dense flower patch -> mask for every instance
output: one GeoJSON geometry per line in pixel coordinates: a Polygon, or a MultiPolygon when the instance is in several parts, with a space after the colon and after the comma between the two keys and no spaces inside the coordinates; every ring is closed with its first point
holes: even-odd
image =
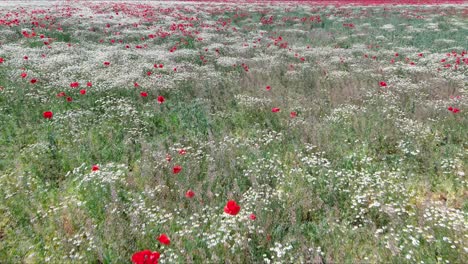
{"type": "Polygon", "coordinates": [[[0,231],[0,263],[326,263],[463,263],[467,258],[467,150],[468,65],[466,4],[461,1],[375,0],[338,1],[216,1],[198,2],[0,1],[0,231]]]}

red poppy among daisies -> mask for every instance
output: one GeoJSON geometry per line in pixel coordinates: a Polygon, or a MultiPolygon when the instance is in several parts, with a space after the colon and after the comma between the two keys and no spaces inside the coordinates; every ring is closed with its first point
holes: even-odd
{"type": "Polygon", "coordinates": [[[233,200],[229,200],[224,208],[224,212],[231,215],[236,215],[238,214],[240,210],[240,206],[233,200]]]}
{"type": "Polygon", "coordinates": [[[188,190],[185,194],[185,197],[189,198],[193,198],[195,194],[192,190],[188,190]]]}
{"type": "Polygon", "coordinates": [[[158,238],[159,242],[162,244],[166,245],[170,245],[170,240],[166,234],[161,234],[158,238]]]}
{"type": "Polygon", "coordinates": [[[158,96],[157,100],[159,104],[162,104],[165,100],[166,99],[162,96],[158,96]]]}
{"type": "Polygon", "coordinates": [[[273,113],[280,112],[280,108],[275,108],[277,107],[273,108],[272,107],[272,111],[273,113]]]}
{"type": "Polygon", "coordinates": [[[155,251],[156,252],[152,252],[149,250],[144,250],[134,253],[132,256],[132,260],[133,264],[157,264],[160,257],[160,253],[155,251]]]}
{"type": "Polygon", "coordinates": [[[98,165],[93,165],[92,167],[92,171],[98,171],[100,169],[98,165]]]}
{"type": "Polygon", "coordinates": [[[256,215],[252,213],[249,217],[251,220],[256,220],[256,215]]]}
{"type": "Polygon", "coordinates": [[[141,97],[147,97],[148,95],[148,93],[146,92],[140,92],[141,97]]]}
{"type": "Polygon", "coordinates": [[[181,166],[177,165],[173,167],[173,174],[177,174],[181,172],[182,168],[181,166]]]}
{"type": "Polygon", "coordinates": [[[383,81],[382,81],[378,84],[382,87],[386,87],[387,85],[387,83],[383,81]]]}
{"type": "Polygon", "coordinates": [[[47,119],[51,119],[53,117],[53,113],[50,111],[46,111],[43,113],[43,117],[47,119]]]}
{"type": "Polygon", "coordinates": [[[79,83],[77,82],[74,82],[70,83],[70,85],[71,88],[75,88],[79,87],[79,83]]]}
{"type": "Polygon", "coordinates": [[[456,113],[460,112],[460,110],[461,109],[457,108],[451,106],[447,108],[449,109],[448,110],[455,114],[456,113]]]}

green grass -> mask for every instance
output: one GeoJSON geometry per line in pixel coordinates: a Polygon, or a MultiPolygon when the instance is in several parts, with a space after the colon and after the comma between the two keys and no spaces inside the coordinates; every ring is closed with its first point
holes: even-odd
{"type": "MultiPolygon", "coordinates": [[[[459,28],[457,35],[447,31],[461,15],[453,12],[447,17],[434,17],[430,22],[439,23],[440,31],[413,33],[381,30],[382,25],[392,24],[398,29],[403,24],[422,29],[429,21],[399,16],[399,8],[384,13],[381,7],[368,8],[369,15],[359,16],[360,7],[349,8],[353,16],[340,19],[342,9],[320,10],[321,23],[288,22],[284,24],[259,25],[260,17],[274,15],[277,22],[284,17],[308,17],[308,8],[298,7],[287,12],[276,6],[267,15],[242,8],[249,16],[232,19],[239,32],[214,32],[218,38],[214,42],[202,41],[176,33],[172,37],[145,40],[149,47],[143,53],[133,52],[127,65],[129,87],[105,87],[91,78],[103,76],[126,80],[126,73],[97,68],[90,77],[78,72],[71,77],[81,81],[89,77],[93,84],[86,95],[79,95],[78,90],[58,85],[45,69],[55,69],[47,58],[40,62],[10,62],[25,54],[2,55],[6,62],[0,66],[0,121],[0,263],[128,263],[133,253],[147,248],[165,254],[160,261],[166,263],[263,263],[266,259],[283,263],[460,263],[467,257],[465,247],[467,203],[465,178],[467,158],[466,84],[460,81],[466,72],[466,65],[458,71],[435,72],[437,60],[456,44],[435,42],[447,38],[462,47],[466,46],[465,29],[459,28]],[[182,38],[186,40],[177,49],[194,49],[207,58],[208,64],[202,64],[198,56],[186,57],[176,55],[146,59],[152,51],[166,50],[182,38]],[[238,67],[228,67],[215,63],[218,57],[212,49],[205,55],[204,49],[213,43],[222,43],[227,36],[231,44],[220,49],[220,56],[239,58],[238,67]],[[164,63],[164,69],[154,73],[175,81],[166,83],[145,74],[152,63],[164,63]],[[260,37],[256,30],[267,30],[258,49],[241,50],[237,47],[260,37]],[[239,215],[230,217],[222,209],[231,198],[242,206],[239,215]],[[293,50],[265,47],[280,34],[293,50]],[[134,89],[132,67],[141,67],[142,88],[134,89]],[[402,62],[407,55],[427,72],[420,73],[402,62]],[[171,246],[162,246],[155,238],[165,232],[171,239],[171,246]],[[390,66],[389,61],[398,50],[412,48],[411,52],[402,52],[397,64],[390,66]],[[28,79],[17,77],[18,67],[27,66],[28,79]],[[55,95],[62,91],[75,100],[70,103],[55,95]],[[51,120],[43,119],[42,113],[49,110],[55,113],[51,120]],[[449,104],[462,109],[455,115],[447,110],[449,104]],[[379,49],[356,48],[356,43],[365,46],[379,44],[379,49]],[[194,199],[185,198],[185,192],[190,189],[196,193],[194,199]],[[38,85],[29,84],[30,76],[39,76],[38,85]],[[356,29],[343,28],[342,23],[355,23],[356,29]],[[173,174],[172,169],[177,164],[183,168],[179,174],[173,174]],[[167,99],[162,105],[155,102],[159,94],[167,99]],[[139,97],[139,89],[149,92],[148,98],[139,97]],[[389,88],[379,88],[379,81],[388,81],[389,88]],[[364,59],[363,54],[376,55],[378,60],[364,59]],[[463,95],[459,101],[449,100],[450,95],[463,95]],[[93,164],[99,165],[99,171],[91,172],[93,164]],[[424,52],[424,59],[416,58],[419,51],[424,52]],[[296,111],[299,117],[291,118],[290,111],[296,111]],[[194,74],[179,78],[186,70],[194,74]],[[301,63],[294,53],[307,59],[301,63]],[[250,65],[246,73],[240,63],[250,65]],[[279,107],[281,111],[273,114],[272,107],[279,107]],[[173,74],[173,65],[182,70],[173,74]],[[250,221],[251,212],[258,218],[250,221]]],[[[74,36],[73,30],[85,26],[69,24],[62,32],[48,32],[47,36],[58,42],[80,43],[81,49],[95,49],[98,39],[109,39],[101,31],[74,36]]],[[[44,45],[36,39],[26,41],[25,45],[40,52],[44,45]]],[[[130,33],[123,43],[141,43],[139,33],[130,33]]],[[[234,13],[226,12],[221,15],[210,14],[211,22],[232,17],[234,13]]],[[[112,57],[107,41],[95,51],[112,57]]],[[[95,58],[83,58],[83,68],[95,58]]]]}

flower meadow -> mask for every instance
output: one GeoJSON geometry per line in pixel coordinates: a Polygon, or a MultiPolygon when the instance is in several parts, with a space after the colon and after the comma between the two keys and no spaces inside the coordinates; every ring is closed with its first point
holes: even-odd
{"type": "Polygon", "coordinates": [[[466,179],[468,155],[468,5],[462,1],[373,1],[171,2],[13,1],[0,4],[0,263],[268,263],[462,263],[468,259],[468,192],[466,179]]]}

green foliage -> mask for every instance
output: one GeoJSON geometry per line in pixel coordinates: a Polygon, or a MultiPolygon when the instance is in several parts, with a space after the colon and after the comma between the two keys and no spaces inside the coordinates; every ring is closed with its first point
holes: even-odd
{"type": "MultiPolygon", "coordinates": [[[[148,248],[164,253],[160,263],[252,263],[265,262],[294,263],[461,263],[467,257],[463,244],[466,234],[466,148],[467,136],[465,68],[437,72],[439,58],[465,44],[468,33],[459,13],[446,6],[447,16],[431,15],[427,20],[405,15],[420,12],[419,7],[403,7],[409,12],[402,16],[399,8],[361,7],[312,9],[304,6],[257,6],[243,7],[226,12],[214,9],[200,16],[222,29],[222,21],[228,23],[223,30],[206,29],[209,38],[200,41],[177,30],[167,37],[141,40],[149,26],[166,31],[178,15],[165,22],[166,11],[160,9],[154,22],[145,21],[121,38],[133,48],[111,48],[101,22],[91,31],[83,24],[67,22],[63,31],[46,31],[53,43],[45,60],[13,61],[25,55],[0,53],[5,60],[0,66],[0,226],[0,263],[127,263],[134,252],[148,248]],[[223,213],[223,208],[231,198],[241,205],[241,212],[234,217],[223,213]],[[112,63],[109,68],[95,67],[95,60],[80,54],[106,55],[112,63]],[[83,44],[57,54],[53,42],[79,43],[83,44]],[[169,235],[172,244],[164,247],[155,238],[163,232],[169,235]],[[281,35],[289,48],[275,47],[274,42],[281,35]],[[274,17],[274,24],[260,24],[261,17],[274,17]],[[300,21],[301,17],[319,16],[322,21],[300,21]],[[67,82],[80,80],[79,89],[69,88],[67,82]],[[63,63],[63,69],[50,64],[49,57],[63,63]],[[427,31],[427,23],[437,23],[438,31],[427,31]],[[53,119],[43,119],[43,111],[54,111],[53,119]],[[161,54],[176,44],[178,50],[165,56],[161,54]],[[453,105],[462,111],[454,114],[446,109],[453,105]],[[152,69],[153,63],[164,63],[164,69],[152,69]],[[415,67],[407,65],[406,57],[417,62],[415,67]],[[18,77],[23,69],[29,73],[26,79],[18,77]],[[185,197],[187,190],[194,190],[194,198],[185,197]],[[134,45],[147,44],[148,48],[135,50],[134,45]],[[31,76],[40,79],[37,84],[29,83],[31,76]],[[388,87],[379,87],[379,81],[388,81],[388,87]],[[161,105],[156,101],[158,95],[166,99],[161,105]],[[93,80],[93,87],[85,87],[86,80],[93,80]],[[182,172],[173,173],[176,165],[181,166],[182,172]],[[131,86],[137,77],[141,87],[131,86]],[[149,93],[148,97],[140,97],[141,90],[149,93]],[[81,60],[94,65],[89,70],[81,60]],[[347,23],[354,23],[354,28],[343,27],[347,23]],[[87,95],[79,94],[80,89],[87,89],[87,95]],[[396,30],[384,29],[390,23],[396,30]],[[65,90],[66,97],[56,96],[65,90]]],[[[12,27],[5,43],[17,42],[40,55],[45,48],[42,40],[21,38],[21,27],[12,27]]],[[[112,14],[117,11],[106,5],[102,12],[112,14]]],[[[195,15],[188,9],[176,8],[177,12],[195,15]]],[[[187,31],[199,27],[206,20],[199,20],[187,31]]],[[[109,22],[112,30],[125,25],[109,22]]],[[[16,50],[14,45],[4,49],[16,50]]]]}

